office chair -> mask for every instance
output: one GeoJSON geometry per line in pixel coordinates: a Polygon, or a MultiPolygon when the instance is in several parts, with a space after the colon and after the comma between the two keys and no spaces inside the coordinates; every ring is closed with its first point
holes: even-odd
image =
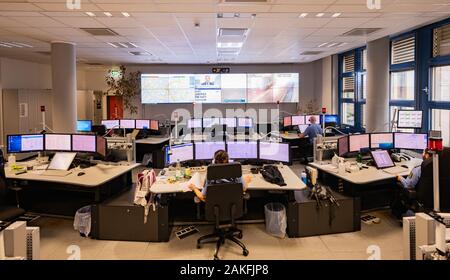
{"type": "MultiPolygon", "coordinates": [[[[3,153],[0,149],[0,221],[12,221],[25,213],[25,211],[17,206],[18,207],[7,205],[6,197],[8,188],[6,183],[6,179],[4,167],[4,160],[3,153]]],[[[16,195],[16,200],[18,200],[17,196],[17,192],[16,195]]],[[[18,203],[18,201],[15,202],[18,203]]]]}
{"type": "Polygon", "coordinates": [[[235,243],[241,247],[243,251],[243,255],[247,256],[249,252],[243,243],[239,241],[243,235],[241,230],[236,228],[235,220],[243,216],[243,184],[239,181],[242,176],[242,166],[238,163],[233,163],[229,164],[220,164],[209,166],[207,170],[207,184],[205,212],[205,217],[207,221],[215,222],[214,233],[199,238],[197,241],[197,248],[200,249],[202,244],[211,243],[216,243],[216,248],[214,256],[214,260],[219,260],[218,254],[221,246],[227,239],[235,243]]]}

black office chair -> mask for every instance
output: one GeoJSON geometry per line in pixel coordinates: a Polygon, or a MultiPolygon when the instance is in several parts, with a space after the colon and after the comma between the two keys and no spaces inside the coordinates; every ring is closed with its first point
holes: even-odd
{"type": "Polygon", "coordinates": [[[197,248],[200,249],[202,244],[211,243],[216,243],[216,248],[214,256],[215,261],[219,259],[218,255],[221,245],[224,244],[226,239],[230,240],[238,245],[242,248],[244,256],[248,256],[249,252],[243,243],[239,241],[243,235],[241,230],[236,228],[236,219],[243,217],[243,185],[240,180],[242,176],[242,166],[238,163],[233,163],[229,164],[220,164],[209,166],[207,170],[205,217],[207,221],[215,222],[215,227],[213,233],[202,237],[197,240],[197,248]]]}
{"type": "Polygon", "coordinates": [[[8,222],[14,220],[25,213],[25,211],[19,207],[13,206],[8,205],[6,197],[8,189],[6,182],[6,179],[4,167],[4,160],[3,153],[0,149],[0,221],[4,221],[8,222]]]}

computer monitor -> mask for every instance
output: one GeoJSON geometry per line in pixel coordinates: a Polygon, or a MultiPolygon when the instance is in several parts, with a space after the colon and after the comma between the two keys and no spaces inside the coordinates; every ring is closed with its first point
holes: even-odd
{"type": "Polygon", "coordinates": [[[398,113],[398,121],[397,126],[398,128],[411,129],[421,129],[422,127],[423,113],[422,111],[408,110],[399,110],[398,113]]]}
{"type": "Polygon", "coordinates": [[[370,135],[368,134],[361,134],[357,135],[353,135],[349,136],[349,152],[360,152],[361,149],[365,149],[370,148],[370,135]]]}
{"type": "Polygon", "coordinates": [[[257,142],[248,142],[241,141],[237,142],[228,142],[227,145],[227,151],[230,159],[257,159],[258,157],[258,147],[257,142]]]}
{"type": "Polygon", "coordinates": [[[190,161],[194,159],[194,148],[192,143],[187,143],[189,144],[183,144],[170,147],[166,147],[166,164],[173,164],[179,162],[190,161]]]}
{"type": "Polygon", "coordinates": [[[216,151],[221,150],[225,150],[226,148],[225,142],[196,142],[195,145],[195,160],[212,160],[216,151]]]}
{"type": "Polygon", "coordinates": [[[49,164],[47,168],[49,170],[59,170],[66,171],[68,170],[76,155],[76,153],[56,153],[49,164]]]}
{"type": "Polygon", "coordinates": [[[127,119],[121,119],[120,122],[120,128],[123,129],[135,129],[136,127],[135,120],[127,119]]]}
{"type": "Polygon", "coordinates": [[[378,169],[382,169],[394,167],[395,165],[390,156],[387,150],[378,150],[376,151],[371,151],[371,155],[375,164],[375,165],[378,169]]]}
{"type": "Polygon", "coordinates": [[[72,151],[72,138],[70,134],[45,134],[45,150],[48,151],[72,151]]]}
{"type": "Polygon", "coordinates": [[[305,119],[305,123],[307,124],[311,124],[310,119],[311,117],[315,117],[316,121],[316,124],[320,124],[321,122],[321,116],[319,115],[306,115],[305,119]]]}
{"type": "Polygon", "coordinates": [[[189,119],[187,124],[190,129],[202,128],[202,119],[189,119]]]}
{"type": "Polygon", "coordinates": [[[157,120],[151,120],[150,125],[150,129],[154,131],[159,131],[159,121],[157,120]]]}
{"type": "Polygon", "coordinates": [[[322,117],[322,119],[321,123],[323,123],[333,125],[339,125],[339,116],[337,115],[326,115],[322,117]]]}
{"type": "Polygon", "coordinates": [[[238,126],[241,127],[248,128],[252,128],[253,126],[253,119],[251,118],[238,118],[238,126]]]}
{"type": "Polygon", "coordinates": [[[403,133],[394,133],[394,147],[397,149],[421,150],[423,150],[427,148],[428,144],[428,135],[426,134],[403,133]]]}
{"type": "Polygon", "coordinates": [[[108,129],[119,128],[120,122],[119,120],[102,120],[101,123],[103,125],[105,125],[106,129],[108,129]]]}
{"type": "Polygon", "coordinates": [[[225,125],[230,128],[235,128],[237,123],[237,122],[236,118],[220,118],[220,125],[225,125]]]}
{"type": "Polygon", "coordinates": [[[284,127],[288,127],[293,125],[292,122],[292,117],[290,116],[286,116],[288,117],[284,117],[283,121],[283,125],[284,127]]]}
{"type": "Polygon", "coordinates": [[[344,157],[348,152],[349,154],[349,137],[347,136],[345,136],[338,139],[338,156],[340,157],[344,157]]]}
{"type": "Polygon", "coordinates": [[[78,120],[77,123],[77,131],[80,132],[91,132],[92,130],[92,121],[90,120],[78,120]]]}
{"type": "Polygon", "coordinates": [[[306,123],[305,118],[306,117],[302,115],[298,115],[296,116],[292,116],[292,125],[296,126],[297,125],[305,125],[306,123]]]}
{"type": "Polygon", "coordinates": [[[141,130],[146,129],[150,129],[150,120],[136,120],[135,127],[137,129],[141,130]]]}
{"type": "Polygon", "coordinates": [[[290,147],[288,143],[276,143],[264,142],[260,142],[259,145],[259,157],[261,160],[265,160],[278,162],[282,162],[286,163],[290,162],[290,147]]]}
{"type": "Polygon", "coordinates": [[[302,125],[298,125],[298,127],[301,133],[304,133],[306,129],[307,129],[309,125],[303,124],[302,125]]]}
{"type": "Polygon", "coordinates": [[[371,148],[374,149],[393,149],[394,147],[394,138],[393,133],[371,133],[370,136],[371,148]]]}
{"type": "Polygon", "coordinates": [[[30,134],[28,135],[7,135],[7,153],[24,153],[29,152],[44,151],[44,134],[30,134]]]}
{"type": "Polygon", "coordinates": [[[218,118],[203,118],[203,128],[211,128],[216,125],[220,125],[220,119],[218,118]]]}
{"type": "Polygon", "coordinates": [[[85,135],[73,134],[72,137],[72,151],[77,152],[91,153],[95,153],[97,150],[96,148],[97,140],[95,135],[85,135]]]}
{"type": "Polygon", "coordinates": [[[101,136],[97,136],[96,141],[97,141],[96,146],[96,153],[104,157],[106,157],[107,153],[107,142],[106,138],[105,138],[101,136]]]}

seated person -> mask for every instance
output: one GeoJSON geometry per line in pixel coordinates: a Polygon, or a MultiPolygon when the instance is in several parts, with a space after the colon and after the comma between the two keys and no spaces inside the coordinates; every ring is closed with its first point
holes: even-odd
{"type": "MultiPolygon", "coordinates": [[[[223,150],[219,150],[215,152],[212,164],[225,164],[229,163],[229,157],[226,151],[223,150]]],[[[206,200],[206,192],[207,188],[205,186],[201,192],[200,191],[195,185],[191,184],[188,187],[194,192],[196,196],[195,198],[195,202],[198,203],[201,201],[205,202],[206,200]]],[[[243,185],[243,191],[245,192],[247,186],[250,182],[251,180],[251,176],[249,175],[245,175],[247,176],[243,176],[243,181],[241,178],[243,185]]],[[[224,179],[223,178],[223,182],[229,182],[228,180],[224,179]]]]}
{"type": "MultiPolygon", "coordinates": [[[[315,116],[311,116],[309,119],[310,125],[306,128],[304,132],[299,134],[299,138],[303,138],[308,137],[309,143],[308,147],[307,145],[308,151],[313,146],[314,140],[318,135],[322,135],[323,131],[320,125],[316,123],[317,121],[315,116]]],[[[304,163],[308,163],[307,157],[307,153],[305,153],[304,159],[304,163]]]]}
{"type": "MultiPolygon", "coordinates": [[[[407,189],[410,188],[414,188],[417,184],[421,176],[421,166],[418,166],[413,168],[409,175],[405,178],[401,176],[397,176],[397,179],[403,187],[403,188],[407,189]]],[[[428,149],[423,150],[422,158],[423,156],[423,161],[427,161],[431,158],[431,154],[430,154],[428,149]]]]}

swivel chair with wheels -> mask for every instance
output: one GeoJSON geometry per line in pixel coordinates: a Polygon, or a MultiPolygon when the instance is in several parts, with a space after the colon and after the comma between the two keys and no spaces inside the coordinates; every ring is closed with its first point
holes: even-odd
{"type": "Polygon", "coordinates": [[[243,243],[239,241],[243,236],[242,230],[236,228],[236,219],[243,217],[243,185],[241,181],[242,173],[242,169],[240,163],[234,163],[230,164],[220,164],[209,166],[207,172],[205,216],[206,220],[215,223],[214,233],[202,237],[197,240],[197,248],[200,249],[202,244],[211,243],[216,243],[216,248],[214,256],[214,261],[219,259],[218,252],[227,239],[235,243],[242,248],[243,255],[247,256],[249,252],[243,243]]]}
{"type": "MultiPolygon", "coordinates": [[[[25,211],[17,206],[11,206],[7,204],[6,196],[7,194],[8,188],[6,184],[6,179],[4,167],[4,160],[3,153],[0,149],[0,221],[5,221],[7,222],[12,221],[25,213],[25,211]]],[[[16,202],[18,205],[18,199],[16,195],[16,202]]]]}

